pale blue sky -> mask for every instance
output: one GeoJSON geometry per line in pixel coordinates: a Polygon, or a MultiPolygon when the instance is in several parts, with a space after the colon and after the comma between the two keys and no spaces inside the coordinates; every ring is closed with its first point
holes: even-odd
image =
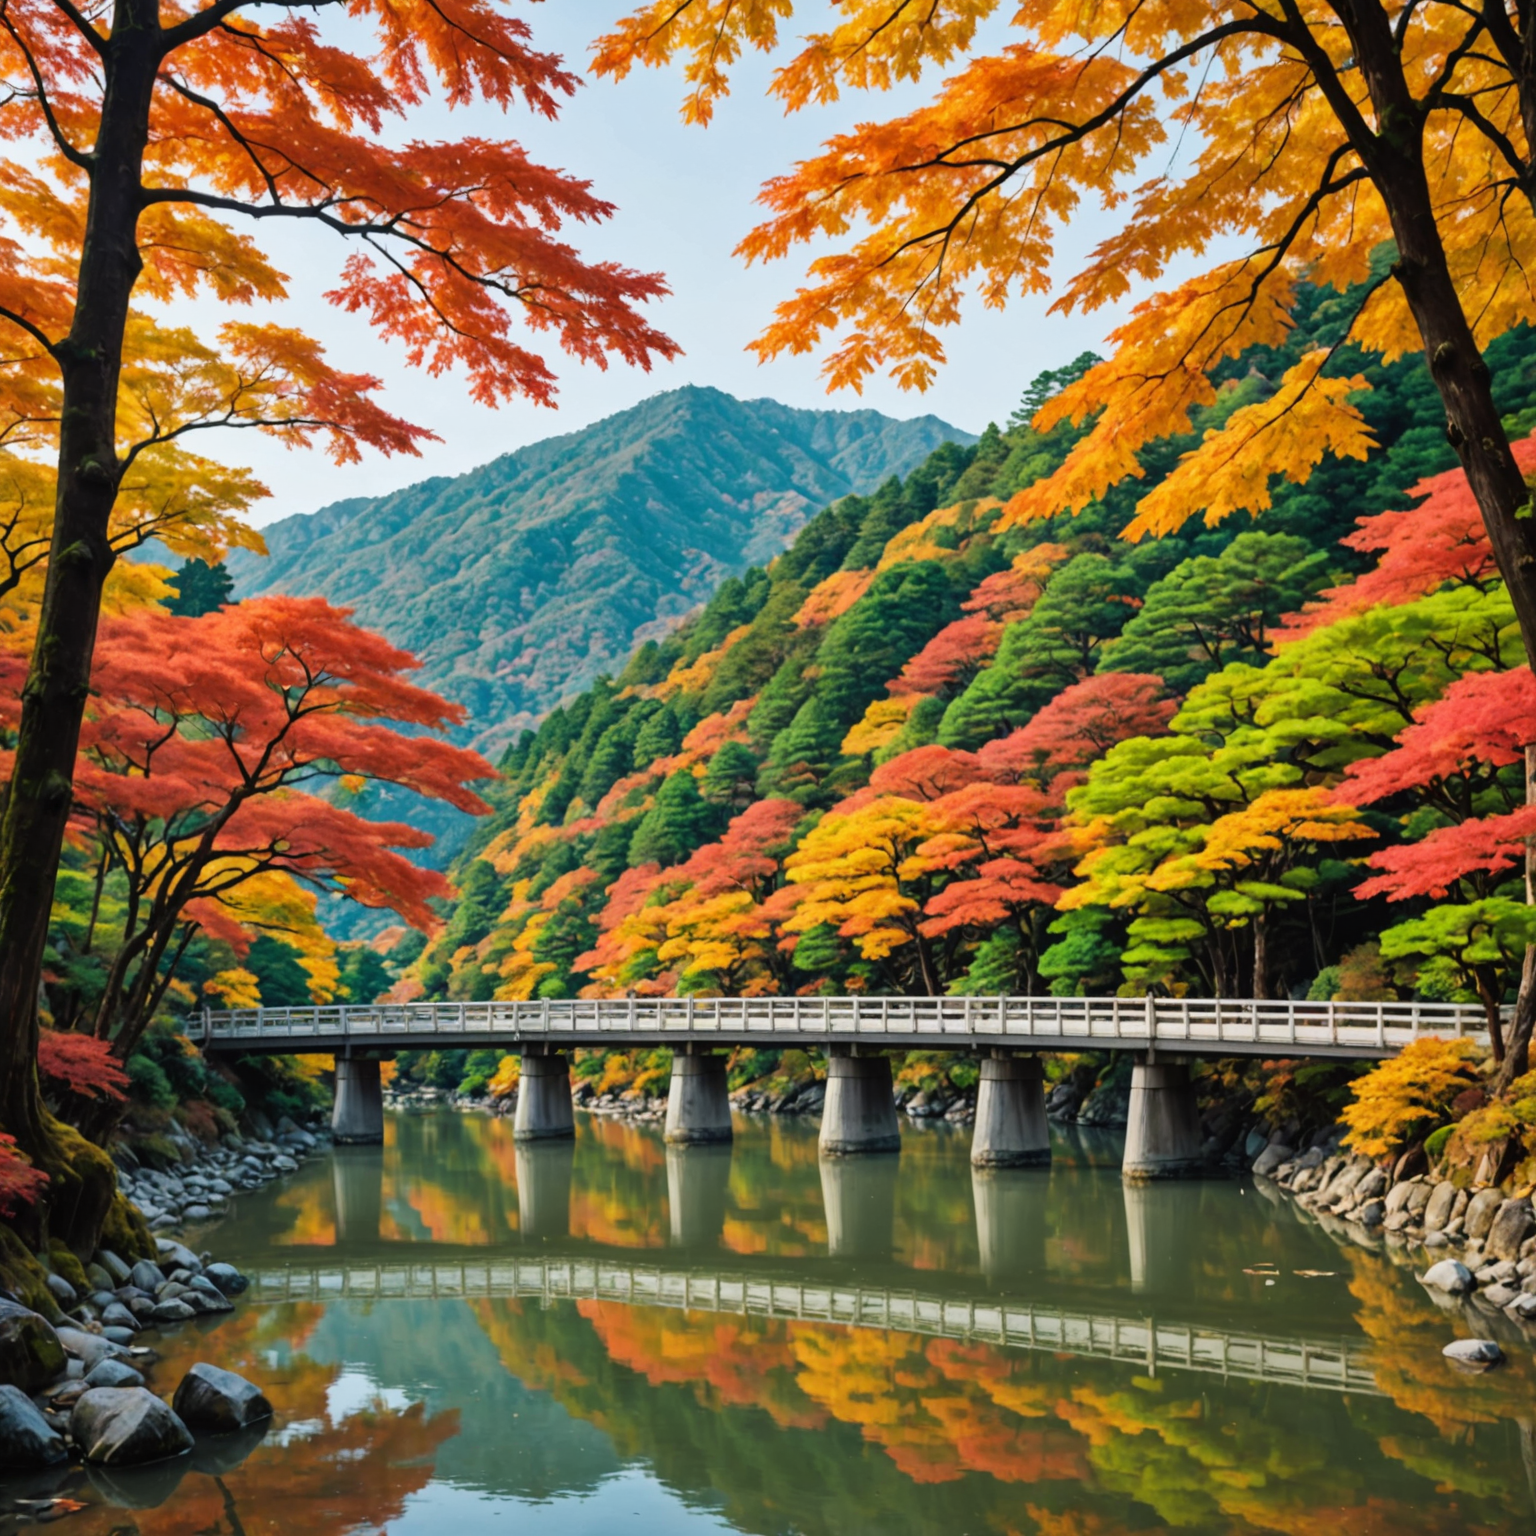
{"type": "MultiPolygon", "coordinates": [[[[387,406],[441,435],[420,460],[385,460],[370,454],[362,465],[338,469],[316,451],[294,452],[243,434],[209,435],[199,446],[231,461],[254,464],[275,494],[256,516],[260,523],[348,496],[383,492],[432,474],[455,474],[533,440],[582,427],[657,392],[687,384],[711,385],[744,397],[769,396],[796,406],[873,407],[899,417],[931,412],[971,432],[1007,415],[1031,376],[1099,343],[1115,316],[1047,317],[1048,299],[1023,299],[1002,316],[977,306],[945,340],[951,359],[935,388],[918,397],[879,380],[860,397],[844,392],[828,398],[815,359],[788,359],[762,367],[743,349],[802,273],[794,260],[748,271],[730,252],[754,221],[753,198],[763,180],[814,150],[825,134],[898,109],[906,97],[859,98],[787,119],[765,93],[770,64],[753,57],[708,130],[683,126],[678,114],[683,85],[676,72],[643,72],[618,85],[591,79],[552,126],[521,113],[427,110],[407,127],[413,136],[507,133],[544,160],[591,179],[597,192],[620,206],[610,225],[579,234],[582,250],[667,274],[674,296],[651,308],[659,325],[683,345],[685,356],[648,374],[620,366],[603,373],[559,357],[560,407],[556,412],[520,403],[493,412],[471,403],[460,377],[433,379],[405,367],[398,351],[377,341],[363,322],[331,310],[320,297],[343,256],[337,241],[318,232],[258,231],[294,282],[295,296],[281,317],[323,338],[335,363],[384,377],[387,406]]],[[[528,7],[537,42],[585,68],[591,40],[631,7],[623,0],[554,0],[528,7]]],[[[1096,210],[1087,209],[1062,243],[1063,262],[1082,254],[1107,227],[1096,210]]]]}

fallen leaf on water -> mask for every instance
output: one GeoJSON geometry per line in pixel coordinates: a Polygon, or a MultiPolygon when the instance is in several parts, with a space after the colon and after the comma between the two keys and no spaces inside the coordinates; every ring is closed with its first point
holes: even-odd
{"type": "Polygon", "coordinates": [[[1337,1272],[1303,1269],[1292,1272],[1297,1276],[1304,1278],[1329,1278],[1336,1277],[1337,1272]]]}
{"type": "Polygon", "coordinates": [[[1245,1267],[1243,1273],[1250,1275],[1265,1276],[1274,1276],[1280,1273],[1278,1267],[1270,1264],[1263,1264],[1253,1267],[1245,1267]]]}

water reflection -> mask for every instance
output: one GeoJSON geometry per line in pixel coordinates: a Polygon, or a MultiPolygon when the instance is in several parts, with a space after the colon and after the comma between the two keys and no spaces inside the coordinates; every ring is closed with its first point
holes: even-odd
{"type": "Polygon", "coordinates": [[[465,1293],[241,1308],[209,1344],[196,1326],[168,1339],[159,1381],[173,1382],[194,1358],[216,1358],[258,1379],[280,1408],[273,1430],[242,1462],[188,1461],[157,1506],[141,1489],[77,1478],[72,1495],[93,1504],[65,1529],[165,1536],[210,1532],[494,1529],[667,1533],[692,1530],[812,1536],[1097,1536],[1165,1528],[1208,1536],[1527,1531],[1536,1460],[1536,1368],[1523,1341],[1503,1371],[1468,1379],[1446,1368],[1439,1349],[1465,1323],[1441,1313],[1389,1254],[1336,1245],[1324,1232],[1236,1183],[1122,1188],[1110,1143],[1063,1137],[1051,1170],[972,1172],[964,1139],[944,1130],[910,1135],[900,1157],[818,1162],[814,1126],[742,1125],[734,1148],[665,1148],[653,1132],[582,1119],[575,1143],[516,1147],[504,1122],[439,1114],[390,1121],[385,1145],[310,1164],[284,1188],[243,1198],[216,1243],[244,1265],[316,1271],[460,1261],[465,1276],[521,1255],[616,1272],[732,1276],[814,1292],[937,1297],[941,1307],[1041,1304],[1099,1330],[1149,1317],[1232,1334],[1346,1340],[1373,1351],[1375,1391],[1310,1390],[1214,1369],[1201,1374],[1079,1348],[1004,1349],[962,1329],[957,1337],[710,1307],[465,1293]]]}

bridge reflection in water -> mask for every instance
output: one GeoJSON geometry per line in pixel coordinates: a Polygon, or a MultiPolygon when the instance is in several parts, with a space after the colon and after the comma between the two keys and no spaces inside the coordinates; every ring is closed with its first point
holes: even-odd
{"type": "MultiPolygon", "coordinates": [[[[1048,1290],[1049,1170],[972,1169],[971,1184],[981,1282],[906,1269],[901,1285],[888,1284],[895,1248],[899,1162],[896,1158],[819,1159],[817,1169],[826,1227],[826,1257],[793,1264],[722,1252],[732,1164],[730,1145],[664,1148],[669,1237],[679,1261],[666,1265],[637,1258],[550,1251],[571,1245],[577,1145],[572,1141],[516,1142],[514,1156],[520,1253],[443,1257],[434,1245],[386,1241],[385,1152],[379,1148],[339,1148],[331,1166],[338,1252],[253,1267],[251,1299],[258,1304],[335,1300],[536,1298],[545,1303],[568,1299],[815,1322],[979,1341],[1003,1347],[1128,1361],[1150,1376],[1169,1369],[1375,1395],[1374,1364],[1361,1344],[1284,1332],[1232,1330],[1130,1313],[1122,1309],[1025,1298],[1024,1291],[1048,1290]],[[850,1283],[847,1260],[870,1282],[850,1283]]],[[[1167,1296],[1178,1291],[1199,1236],[1198,1210],[1185,1188],[1122,1184],[1132,1293],[1167,1296]]]]}

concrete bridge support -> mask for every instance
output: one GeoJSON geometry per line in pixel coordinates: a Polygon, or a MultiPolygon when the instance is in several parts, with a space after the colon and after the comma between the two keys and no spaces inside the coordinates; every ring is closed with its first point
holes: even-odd
{"type": "Polygon", "coordinates": [[[377,1059],[339,1056],[335,1057],[335,1096],[331,1129],[335,1140],[339,1144],[381,1144],[383,1140],[383,1106],[380,1063],[377,1059]]]}
{"type": "Polygon", "coordinates": [[[894,1103],[892,1073],[889,1058],[883,1054],[853,1055],[848,1047],[833,1046],[829,1057],[825,1099],[819,1137],[819,1151],[822,1158],[900,1151],[900,1136],[894,1103]]]}
{"type": "Polygon", "coordinates": [[[518,1098],[514,1126],[514,1140],[521,1141],[571,1139],[575,1135],[568,1059],[563,1053],[526,1051],[522,1054],[518,1098]]]}
{"type": "Polygon", "coordinates": [[[1162,1179],[1196,1177],[1203,1171],[1201,1128],[1187,1062],[1148,1061],[1144,1058],[1134,1064],[1122,1172],[1124,1180],[1137,1184],[1162,1179]]]}
{"type": "Polygon", "coordinates": [[[1043,1068],[1037,1056],[995,1052],[982,1059],[971,1160],[976,1168],[1013,1168],[1049,1166],[1050,1160],[1050,1133],[1045,1108],[1043,1068]]]}
{"type": "Polygon", "coordinates": [[[893,1250],[898,1160],[886,1158],[823,1159],[819,1166],[831,1258],[890,1259],[893,1250]]]}
{"type": "Polygon", "coordinates": [[[667,1143],[682,1146],[731,1142],[732,1130],[725,1056],[707,1051],[697,1053],[690,1051],[677,1051],[673,1058],[664,1138],[667,1143]]]}
{"type": "Polygon", "coordinates": [[[517,1142],[514,1153],[520,1232],[524,1237],[562,1239],[568,1237],[570,1228],[570,1200],[575,1148],[571,1139],[517,1142]]]}
{"type": "Polygon", "coordinates": [[[719,1246],[725,1218],[732,1153],[729,1145],[718,1143],[693,1146],[668,1145],[665,1153],[671,1242],[674,1247],[715,1249],[719,1246]]]}

